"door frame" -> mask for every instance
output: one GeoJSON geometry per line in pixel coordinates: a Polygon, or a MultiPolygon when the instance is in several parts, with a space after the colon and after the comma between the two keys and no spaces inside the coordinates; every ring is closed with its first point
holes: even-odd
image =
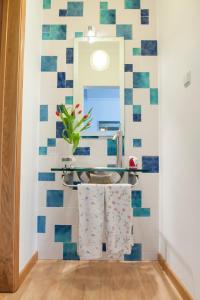
{"type": "Polygon", "coordinates": [[[21,155],[22,108],[23,70],[25,17],[25,0],[0,0],[0,56],[0,292],[15,292],[19,286],[19,230],[20,208],[20,177],[21,155]]]}

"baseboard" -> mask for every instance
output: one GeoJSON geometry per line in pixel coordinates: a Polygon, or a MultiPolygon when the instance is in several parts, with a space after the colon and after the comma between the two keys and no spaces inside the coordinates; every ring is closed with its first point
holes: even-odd
{"type": "Polygon", "coordinates": [[[158,254],[158,261],[162,269],[166,274],[169,278],[177,290],[184,300],[193,300],[193,298],[192,297],[183,284],[180,280],[171,269],[169,265],[168,265],[166,261],[161,254],[158,254]]]}
{"type": "Polygon", "coordinates": [[[29,273],[32,269],[33,267],[36,263],[38,259],[38,252],[36,252],[30,259],[23,269],[22,270],[19,275],[19,286],[21,285],[29,273]]]}

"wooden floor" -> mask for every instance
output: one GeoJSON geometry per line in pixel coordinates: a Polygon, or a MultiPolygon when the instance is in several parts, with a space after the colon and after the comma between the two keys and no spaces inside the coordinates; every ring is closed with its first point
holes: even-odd
{"type": "Polygon", "coordinates": [[[69,300],[157,300],[178,300],[183,299],[177,293],[161,270],[159,264],[155,262],[123,263],[117,262],[78,262],[56,261],[39,261],[20,288],[15,294],[0,294],[0,300],[69,300]]]}

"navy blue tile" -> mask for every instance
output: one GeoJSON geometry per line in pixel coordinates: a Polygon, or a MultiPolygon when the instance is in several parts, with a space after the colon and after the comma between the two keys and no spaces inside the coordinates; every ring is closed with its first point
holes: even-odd
{"type": "Polygon", "coordinates": [[[64,195],[64,191],[62,190],[47,190],[47,207],[63,207],[64,195]]]}
{"type": "Polygon", "coordinates": [[[133,64],[125,64],[125,72],[133,72],[133,64]]]}
{"type": "Polygon", "coordinates": [[[48,121],[48,105],[40,105],[40,120],[41,122],[48,121]]]}
{"type": "Polygon", "coordinates": [[[55,242],[58,242],[67,243],[71,242],[72,229],[72,225],[55,225],[55,242]]]}
{"type": "Polygon", "coordinates": [[[157,56],[157,40],[142,40],[141,43],[141,55],[144,56],[157,56]]]}
{"type": "Polygon", "coordinates": [[[102,246],[102,251],[105,252],[106,252],[106,243],[103,243],[102,246]]]}
{"type": "Polygon", "coordinates": [[[41,72],[56,72],[57,70],[57,56],[42,56],[41,59],[41,72]]]}
{"type": "Polygon", "coordinates": [[[144,17],[148,17],[149,15],[149,9],[141,9],[141,16],[144,17]]]}
{"type": "Polygon", "coordinates": [[[125,105],[133,105],[133,89],[131,88],[125,88],[125,105]]]}
{"type": "Polygon", "coordinates": [[[158,173],[159,171],[159,157],[157,156],[142,156],[142,169],[146,170],[150,173],[158,173]]]}
{"type": "Polygon", "coordinates": [[[60,9],[59,11],[59,15],[60,17],[64,17],[67,16],[67,9],[60,9]]]}
{"type": "Polygon", "coordinates": [[[133,114],[133,121],[136,122],[141,122],[141,114],[133,114]]]}
{"type": "Polygon", "coordinates": [[[73,88],[73,80],[66,80],[66,88],[73,88]]]}
{"type": "Polygon", "coordinates": [[[132,248],[131,254],[129,255],[124,255],[124,260],[127,261],[141,261],[142,259],[142,245],[138,243],[135,243],[133,247],[132,248]]]}
{"type": "Polygon", "coordinates": [[[49,172],[39,172],[38,175],[38,181],[55,181],[55,173],[49,172]]]}
{"type": "Polygon", "coordinates": [[[72,48],[67,48],[66,51],[66,63],[69,64],[73,64],[74,49],[72,48]]]}
{"type": "Polygon", "coordinates": [[[137,207],[141,207],[142,205],[142,191],[138,190],[134,190],[133,192],[132,190],[132,197],[131,195],[132,204],[132,208],[137,207]]]}
{"type": "Polygon", "coordinates": [[[37,216],[37,232],[40,233],[45,233],[46,229],[46,216],[37,216]]]}
{"type": "Polygon", "coordinates": [[[57,75],[57,88],[65,88],[66,87],[66,83],[65,78],[66,80],[65,76],[65,72],[58,72],[57,75]]]}
{"type": "Polygon", "coordinates": [[[56,124],[56,138],[62,138],[62,134],[64,127],[63,123],[61,121],[57,121],[56,124]]]}
{"type": "Polygon", "coordinates": [[[90,154],[90,147],[77,147],[77,148],[74,153],[74,155],[79,156],[77,155],[82,156],[89,156],[90,154]]]}
{"type": "Polygon", "coordinates": [[[148,25],[149,23],[149,17],[143,17],[142,15],[141,20],[141,24],[144,25],[148,25]]]}
{"type": "Polygon", "coordinates": [[[63,259],[66,260],[78,260],[80,259],[77,252],[77,243],[64,243],[63,248],[63,259]]]}

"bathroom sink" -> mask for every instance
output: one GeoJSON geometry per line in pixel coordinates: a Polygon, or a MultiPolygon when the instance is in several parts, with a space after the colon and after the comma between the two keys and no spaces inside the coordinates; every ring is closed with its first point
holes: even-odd
{"type": "Polygon", "coordinates": [[[77,173],[79,180],[83,183],[110,184],[120,183],[124,175],[124,172],[120,171],[102,171],[103,168],[95,168],[94,170],[84,171],[77,171],[77,173]]]}

